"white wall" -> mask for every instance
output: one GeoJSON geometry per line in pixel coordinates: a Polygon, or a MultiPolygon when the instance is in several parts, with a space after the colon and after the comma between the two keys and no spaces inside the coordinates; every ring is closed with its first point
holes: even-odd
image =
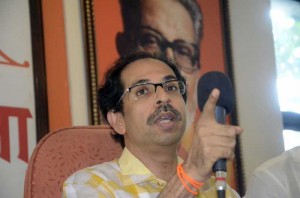
{"type": "Polygon", "coordinates": [[[232,46],[234,73],[236,85],[238,116],[238,122],[245,130],[241,137],[245,176],[247,181],[252,171],[260,164],[268,159],[280,154],[284,149],[282,131],[283,129],[276,88],[276,72],[273,43],[271,21],[269,16],[270,4],[270,0],[229,0],[232,46]]]}
{"type": "Polygon", "coordinates": [[[19,0],[1,0],[0,3],[0,198],[19,198],[23,197],[23,193],[24,179],[28,160],[36,144],[36,125],[33,70],[31,43],[31,35],[29,9],[29,1],[19,0]],[[4,153],[8,153],[7,157],[4,153]]]}

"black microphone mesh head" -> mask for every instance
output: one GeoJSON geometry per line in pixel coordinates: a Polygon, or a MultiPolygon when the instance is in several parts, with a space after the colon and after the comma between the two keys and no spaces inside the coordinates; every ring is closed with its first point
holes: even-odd
{"type": "Polygon", "coordinates": [[[199,79],[198,84],[197,90],[198,100],[198,105],[202,113],[205,104],[209,96],[209,95],[214,88],[216,88],[220,90],[220,96],[217,105],[222,107],[225,108],[227,114],[231,112],[233,108],[234,104],[234,95],[231,81],[230,80],[224,73],[216,71],[211,71],[213,72],[208,72],[206,73],[199,79]]]}

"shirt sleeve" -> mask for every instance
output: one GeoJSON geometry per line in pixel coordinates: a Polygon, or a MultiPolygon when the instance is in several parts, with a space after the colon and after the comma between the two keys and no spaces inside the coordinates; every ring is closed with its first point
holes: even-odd
{"type": "Polygon", "coordinates": [[[282,185],[278,180],[276,177],[275,177],[269,172],[265,170],[266,171],[254,171],[254,172],[251,177],[248,185],[247,188],[246,194],[244,198],[255,198],[259,197],[268,198],[281,197],[285,197],[283,193],[285,190],[282,185]]]}

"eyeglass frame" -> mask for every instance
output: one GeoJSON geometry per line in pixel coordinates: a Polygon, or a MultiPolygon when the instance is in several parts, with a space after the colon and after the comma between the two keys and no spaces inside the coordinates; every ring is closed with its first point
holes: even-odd
{"type": "Polygon", "coordinates": [[[119,105],[119,104],[125,95],[125,94],[129,92],[130,94],[131,89],[138,86],[145,85],[149,85],[147,84],[154,85],[154,92],[155,94],[158,86],[162,87],[162,89],[164,89],[163,85],[170,82],[177,81],[178,83],[182,83],[184,90],[184,91],[182,94],[180,90],[179,90],[181,95],[184,95],[186,92],[186,84],[182,81],[175,79],[170,79],[172,80],[167,80],[163,82],[159,83],[144,82],[142,83],[135,84],[127,88],[122,95],[116,104],[116,106],[119,105]]]}
{"type": "MultiPolygon", "coordinates": [[[[141,29],[147,29],[154,32],[158,35],[160,36],[161,40],[160,44],[162,44],[163,45],[159,45],[161,52],[166,52],[166,49],[170,47],[171,49],[175,51],[174,48],[176,42],[180,42],[185,43],[190,45],[194,48],[195,54],[192,58],[191,56],[191,63],[194,65],[196,65],[196,67],[192,69],[186,67],[185,66],[183,71],[184,71],[187,73],[192,73],[200,69],[199,56],[199,46],[193,43],[184,41],[183,39],[177,39],[172,42],[167,40],[163,35],[162,33],[155,29],[149,26],[141,25],[140,25],[135,32],[136,38],[132,37],[135,35],[131,35],[131,39],[136,41],[136,43],[137,45],[142,47],[141,43],[140,45],[141,29]]],[[[178,65],[180,70],[182,70],[183,67],[180,65],[178,65]]]]}

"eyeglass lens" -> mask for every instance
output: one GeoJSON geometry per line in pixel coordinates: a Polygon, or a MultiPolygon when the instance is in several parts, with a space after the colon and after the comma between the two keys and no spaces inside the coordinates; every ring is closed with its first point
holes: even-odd
{"type": "Polygon", "coordinates": [[[194,45],[190,43],[188,43],[182,40],[176,40],[173,42],[168,42],[160,33],[149,28],[143,27],[140,33],[138,44],[144,49],[142,50],[144,50],[148,52],[153,53],[165,54],[168,47],[172,48],[174,52],[174,55],[176,60],[180,65],[182,70],[186,71],[187,72],[192,72],[198,69],[198,65],[196,64],[195,64],[198,51],[194,45]]]}
{"type": "Polygon", "coordinates": [[[166,93],[170,95],[172,97],[176,96],[180,96],[185,93],[185,85],[184,83],[180,81],[175,80],[173,81],[168,81],[161,83],[153,84],[155,83],[145,83],[136,85],[130,88],[129,89],[131,99],[136,100],[142,100],[150,98],[155,95],[156,91],[157,91],[158,87],[162,87],[166,93]]]}

